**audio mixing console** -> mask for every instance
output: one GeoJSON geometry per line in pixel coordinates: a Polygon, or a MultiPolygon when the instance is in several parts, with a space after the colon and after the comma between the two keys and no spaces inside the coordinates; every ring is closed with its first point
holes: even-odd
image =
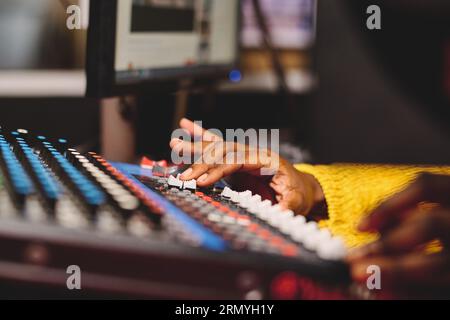
{"type": "Polygon", "coordinates": [[[341,239],[332,236],[328,230],[319,228],[317,224],[280,207],[250,191],[237,192],[222,184],[203,190],[198,190],[195,180],[184,182],[172,175],[162,175],[140,166],[109,162],[96,153],[83,154],[67,146],[67,141],[31,135],[27,130],[7,131],[0,132],[0,282],[26,285],[53,290],[57,295],[66,293],[66,266],[78,265],[83,273],[83,295],[118,297],[228,299],[298,298],[303,299],[348,297],[350,284],[347,267],[342,260],[347,252],[341,239]]]}

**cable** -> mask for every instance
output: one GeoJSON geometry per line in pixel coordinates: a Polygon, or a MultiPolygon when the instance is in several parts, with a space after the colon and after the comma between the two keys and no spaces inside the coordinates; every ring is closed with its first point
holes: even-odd
{"type": "Polygon", "coordinates": [[[253,5],[258,25],[261,30],[263,37],[263,41],[264,45],[268,50],[271,56],[273,67],[278,79],[279,86],[279,90],[286,94],[290,94],[290,90],[289,86],[287,82],[286,74],[281,61],[281,58],[278,52],[273,43],[266,17],[263,12],[261,5],[260,0],[252,0],[253,5]]]}
{"type": "Polygon", "coordinates": [[[278,80],[278,91],[284,96],[287,109],[289,113],[293,114],[295,105],[294,101],[287,79],[286,73],[282,63],[281,58],[278,51],[273,43],[272,39],[268,25],[267,19],[262,9],[260,0],[252,0],[257,22],[262,33],[264,46],[266,47],[270,54],[274,71],[278,80]]]}

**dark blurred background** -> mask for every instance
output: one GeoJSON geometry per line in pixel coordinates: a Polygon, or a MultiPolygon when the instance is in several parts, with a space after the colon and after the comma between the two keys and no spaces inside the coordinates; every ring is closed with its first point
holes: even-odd
{"type": "MultiPolygon", "coordinates": [[[[207,127],[224,128],[283,128],[283,139],[310,151],[313,161],[323,163],[336,162],[448,163],[450,159],[449,118],[449,101],[445,85],[450,73],[450,35],[445,6],[440,10],[417,7],[434,1],[396,1],[318,0],[317,31],[312,43],[296,48],[283,48],[279,50],[285,69],[293,72],[295,80],[289,96],[277,90],[266,78],[273,71],[266,48],[243,46],[241,64],[245,81],[238,87],[225,84],[212,88],[203,88],[189,95],[188,117],[203,121],[207,127]],[[369,4],[379,4],[382,9],[382,30],[368,31],[366,27],[366,9],[369,4]]],[[[83,98],[85,78],[83,73],[86,30],[70,31],[65,28],[65,7],[57,0],[1,0],[0,5],[0,119],[2,127],[24,127],[45,134],[69,138],[76,145],[83,145],[90,148],[100,148],[99,100],[83,98]]],[[[138,110],[134,118],[137,128],[138,152],[144,154],[163,154],[167,147],[174,112],[175,96],[166,92],[156,92],[139,98],[138,110]]],[[[83,6],[87,6],[87,1],[81,1],[83,6]]]]}
{"type": "MultiPolygon", "coordinates": [[[[1,0],[0,6],[0,125],[10,128],[25,128],[51,136],[69,138],[73,144],[95,144],[98,139],[98,101],[84,98],[85,79],[83,70],[85,53],[86,30],[70,31],[66,28],[66,12],[67,4],[74,4],[78,1],[40,0],[1,0]]],[[[79,1],[83,8],[87,7],[87,1],[79,1]]]]}

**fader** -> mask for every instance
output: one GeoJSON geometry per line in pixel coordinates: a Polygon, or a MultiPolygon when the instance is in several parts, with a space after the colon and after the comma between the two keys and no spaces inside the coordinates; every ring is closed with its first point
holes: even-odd
{"type": "MultiPolygon", "coordinates": [[[[140,166],[109,162],[95,152],[83,153],[69,147],[65,139],[52,140],[42,136],[34,136],[25,130],[7,131],[3,130],[0,134],[0,262],[17,264],[16,270],[28,270],[34,258],[27,258],[37,242],[47,258],[38,271],[55,270],[76,260],[89,272],[98,276],[119,277],[128,293],[138,296],[160,296],[176,297],[182,292],[192,299],[192,292],[198,292],[198,298],[220,297],[243,298],[248,290],[263,290],[263,297],[276,297],[278,276],[292,271],[303,279],[340,286],[348,284],[348,270],[342,259],[347,251],[341,239],[333,236],[328,230],[319,228],[317,224],[280,207],[250,191],[238,192],[220,183],[211,189],[197,189],[196,180],[182,182],[178,176],[162,176],[140,166]],[[245,287],[237,279],[244,276],[253,279],[245,287]],[[170,290],[174,286],[187,286],[188,291],[170,290]],[[148,285],[132,285],[136,279],[148,285]],[[158,291],[152,288],[156,280],[158,291]],[[22,248],[13,252],[10,248],[22,248]]],[[[23,271],[22,279],[33,273],[23,271]]],[[[98,288],[98,283],[93,280],[91,288],[98,288]]],[[[327,293],[318,286],[315,292],[327,293]]],[[[0,276],[8,278],[12,275],[3,275],[0,267],[0,276]]],[[[312,288],[302,293],[310,295],[312,288]]]]}

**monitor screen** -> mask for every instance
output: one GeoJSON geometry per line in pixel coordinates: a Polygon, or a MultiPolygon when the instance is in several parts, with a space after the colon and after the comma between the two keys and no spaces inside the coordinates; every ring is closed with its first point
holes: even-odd
{"type": "MultiPolygon", "coordinates": [[[[88,53],[88,59],[105,57],[108,62],[106,69],[107,74],[94,76],[94,82],[100,80],[104,83],[97,83],[97,89],[104,89],[105,82],[109,82],[109,90],[122,86],[142,85],[148,82],[172,80],[184,77],[193,78],[205,76],[224,75],[232,68],[238,58],[239,28],[239,0],[115,0],[113,6],[105,0],[101,6],[97,1],[92,1],[90,24],[90,37],[88,53]],[[114,19],[105,18],[104,14],[114,14],[114,19]],[[114,29],[114,35],[106,34],[114,29]]],[[[96,73],[94,69],[105,62],[97,60],[97,64],[91,61],[88,77],[88,92],[89,90],[89,76],[96,73]]]]}
{"type": "MultiPolygon", "coordinates": [[[[263,13],[266,18],[272,40],[275,46],[281,49],[307,49],[315,42],[316,10],[317,0],[260,0],[263,13]]],[[[262,34],[256,18],[252,0],[243,0],[243,28],[241,36],[241,41],[244,48],[258,48],[262,47],[262,34]]]]}
{"type": "Polygon", "coordinates": [[[232,64],[236,60],[237,6],[238,1],[232,0],[216,0],[210,1],[206,0],[121,0],[118,4],[115,69],[118,73],[118,81],[124,80],[135,74],[134,70],[140,70],[140,75],[144,77],[155,75],[155,72],[168,72],[175,68],[187,68],[199,66],[232,64]]]}

